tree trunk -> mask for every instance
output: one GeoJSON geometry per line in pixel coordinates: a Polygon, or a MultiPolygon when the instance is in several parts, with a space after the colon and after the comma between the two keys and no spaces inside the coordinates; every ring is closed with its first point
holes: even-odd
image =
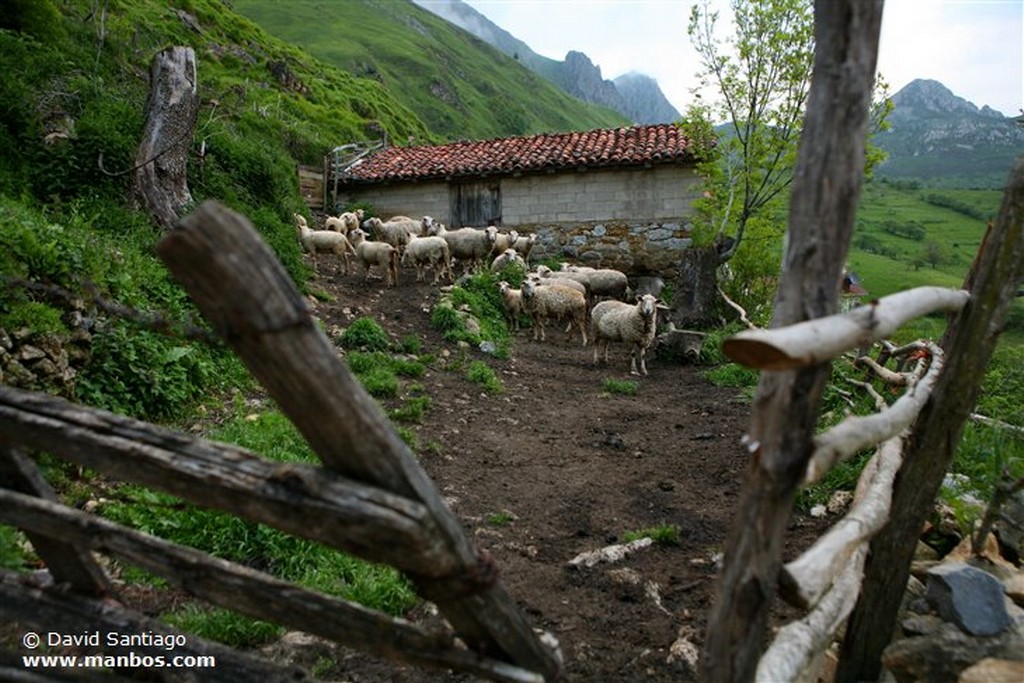
{"type": "Polygon", "coordinates": [[[718,303],[716,271],[721,261],[715,246],[697,247],[684,250],[679,265],[675,291],[673,295],[670,317],[671,322],[679,328],[701,327],[713,322],[718,303]]]}
{"type": "Polygon", "coordinates": [[[892,521],[872,540],[861,595],[848,623],[836,679],[839,683],[878,679],[882,653],[891,640],[917,540],[959,442],[964,424],[976,402],[983,376],[1024,273],[1024,156],[1020,156],[1011,174],[999,216],[987,234],[964,287],[971,292],[972,300],[949,327],[942,344],[948,358],[945,369],[910,434],[902,468],[895,483],[892,506],[892,521]]]}
{"type": "MultiPolygon", "coordinates": [[[[865,146],[882,11],[882,0],[818,0],[815,5],[815,62],[791,200],[787,246],[773,324],[775,328],[829,315],[836,312],[840,281],[864,173],[865,146]]],[[[769,611],[776,592],[784,535],[791,515],[793,500],[812,452],[821,396],[829,376],[828,362],[802,369],[762,373],[746,444],[751,461],[727,545],[718,593],[709,618],[699,677],[705,681],[752,681],[766,635],[769,611]]]]}
{"type": "Polygon", "coordinates": [[[143,134],[135,159],[131,195],[136,204],[150,213],[161,230],[169,230],[178,219],[182,210],[193,201],[187,185],[187,159],[198,112],[197,81],[195,56],[192,48],[176,46],[167,48],[154,57],[150,70],[150,91],[146,106],[146,117],[143,134]]]}

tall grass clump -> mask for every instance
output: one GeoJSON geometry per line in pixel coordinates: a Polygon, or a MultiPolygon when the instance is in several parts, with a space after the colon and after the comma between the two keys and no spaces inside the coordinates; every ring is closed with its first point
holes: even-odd
{"type": "Polygon", "coordinates": [[[446,340],[465,343],[477,347],[487,340],[495,345],[494,356],[501,358],[508,358],[511,338],[497,285],[499,281],[494,274],[483,272],[472,276],[460,284],[453,287],[449,295],[436,304],[431,313],[431,326],[443,333],[446,340]]]}

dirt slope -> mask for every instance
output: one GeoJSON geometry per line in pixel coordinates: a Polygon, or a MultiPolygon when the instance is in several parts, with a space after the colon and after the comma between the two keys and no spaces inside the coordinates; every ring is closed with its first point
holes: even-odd
{"type": "MultiPolygon", "coordinates": [[[[507,588],[536,626],[552,632],[562,645],[568,681],[686,681],[694,677],[687,667],[669,657],[669,649],[683,628],[699,647],[714,589],[715,563],[730,525],[746,465],[740,438],[748,423],[749,405],[735,390],[712,386],[701,376],[704,368],[649,362],[650,375],[641,379],[637,396],[612,396],[601,391],[605,378],[629,379],[628,349],[613,346],[610,366],[593,367],[590,350],[557,334],[538,344],[523,330],[515,339],[510,360],[497,360],[471,348],[469,359],[484,359],[496,370],[506,390],[491,396],[456,373],[434,368],[421,380],[433,402],[422,425],[413,426],[421,445],[420,460],[468,531],[496,560],[507,588]],[[645,549],[616,564],[581,570],[566,566],[577,554],[621,541],[627,531],[668,524],[680,528],[680,544],[645,549]],[[496,524],[495,514],[511,520],[496,524]]],[[[372,314],[396,340],[413,332],[424,341],[425,353],[460,353],[429,327],[429,311],[438,294],[437,287],[413,283],[413,272],[403,269],[400,287],[387,290],[379,279],[364,283],[361,274],[345,276],[322,264],[320,278],[312,285],[331,293],[335,301],[315,303],[315,312],[330,329],[372,314]]],[[[353,681],[408,681],[467,680],[463,676],[396,667],[354,654],[343,663],[341,679],[353,681]]],[[[803,546],[816,525],[797,517],[793,524],[794,545],[803,546]]]]}

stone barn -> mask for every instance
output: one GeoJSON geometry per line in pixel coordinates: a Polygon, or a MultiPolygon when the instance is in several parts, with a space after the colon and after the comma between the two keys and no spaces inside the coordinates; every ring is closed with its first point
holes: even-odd
{"type": "Polygon", "coordinates": [[[492,225],[538,235],[534,257],[552,256],[586,264],[618,268],[631,273],[674,274],[680,251],[690,245],[689,221],[699,189],[691,147],[675,124],[662,124],[451,143],[433,146],[387,147],[341,167],[327,183],[334,188],[334,205],[339,208],[355,201],[368,202],[378,215],[433,216],[451,227],[492,225]]]}

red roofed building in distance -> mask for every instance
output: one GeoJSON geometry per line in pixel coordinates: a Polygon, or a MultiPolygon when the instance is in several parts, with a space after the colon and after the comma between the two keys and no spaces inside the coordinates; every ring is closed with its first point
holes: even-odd
{"type": "Polygon", "coordinates": [[[700,192],[691,145],[675,124],[657,124],[429,145],[387,147],[345,163],[335,163],[326,184],[333,194],[327,202],[338,210],[354,202],[368,202],[378,215],[432,216],[452,228],[467,226],[483,227],[492,224],[524,234],[537,233],[536,257],[550,256],[629,271],[672,272],[680,250],[689,246],[688,218],[693,214],[692,204],[700,192]]]}

